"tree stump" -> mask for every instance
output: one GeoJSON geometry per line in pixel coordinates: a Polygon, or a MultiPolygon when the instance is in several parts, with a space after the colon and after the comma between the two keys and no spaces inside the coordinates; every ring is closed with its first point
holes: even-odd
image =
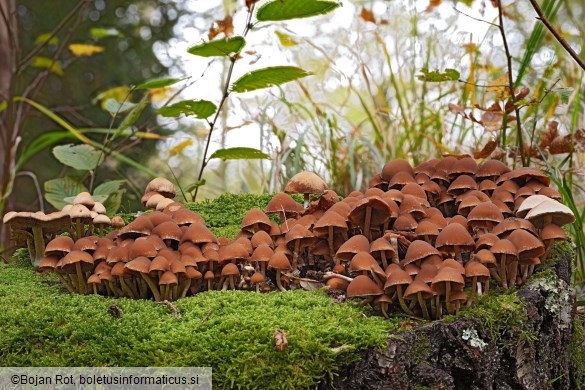
{"type": "Polygon", "coordinates": [[[571,389],[576,387],[571,381],[571,364],[568,349],[572,335],[572,320],[574,316],[575,293],[569,286],[571,273],[571,254],[566,254],[547,271],[535,275],[534,279],[518,290],[517,295],[523,302],[524,313],[517,313],[522,320],[520,326],[500,329],[500,335],[489,329],[490,320],[479,316],[458,318],[450,322],[442,320],[391,335],[384,350],[373,349],[361,352],[361,360],[354,364],[344,367],[333,380],[325,379],[320,388],[355,389],[571,389]]]}

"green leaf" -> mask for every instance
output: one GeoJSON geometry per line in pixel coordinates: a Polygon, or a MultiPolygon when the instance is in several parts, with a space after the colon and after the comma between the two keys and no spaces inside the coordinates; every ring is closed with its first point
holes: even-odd
{"type": "Polygon", "coordinates": [[[310,17],[325,14],[332,11],[342,5],[336,1],[316,0],[272,0],[262,5],[258,10],[256,15],[257,21],[278,21],[310,17]]]}
{"type": "Polygon", "coordinates": [[[0,102],[0,112],[4,111],[7,107],[7,101],[4,101],[0,102]]]}
{"type": "Polygon", "coordinates": [[[185,79],[186,78],[159,78],[155,79],[152,79],[148,80],[143,83],[139,84],[136,88],[137,89],[148,89],[163,88],[172,85],[185,79]]]}
{"type": "Polygon", "coordinates": [[[186,185],[185,192],[192,193],[195,189],[200,187],[206,184],[206,180],[204,179],[201,180],[193,183],[192,183],[187,186],[186,185]]]}
{"type": "Polygon", "coordinates": [[[105,182],[96,187],[93,192],[93,195],[106,195],[108,196],[120,190],[123,185],[128,181],[124,180],[110,180],[112,181],[105,182]]]}
{"type": "Polygon", "coordinates": [[[63,76],[64,72],[59,61],[55,61],[51,58],[40,56],[35,56],[31,65],[32,66],[38,68],[49,69],[53,73],[59,76],[63,76]]]}
{"type": "Polygon", "coordinates": [[[421,81],[432,82],[456,81],[460,79],[460,74],[456,69],[446,68],[444,72],[437,71],[439,70],[430,71],[425,67],[419,71],[423,74],[416,77],[421,81]]]}
{"type": "Polygon", "coordinates": [[[123,35],[115,28],[102,28],[96,27],[90,29],[90,34],[96,39],[100,39],[108,37],[118,37],[123,35]]]}
{"type": "Polygon", "coordinates": [[[138,104],[129,112],[120,124],[114,137],[114,139],[118,137],[122,132],[132,126],[139,118],[142,113],[149,103],[147,94],[145,94],[138,104]]]}
{"type": "Polygon", "coordinates": [[[79,181],[70,177],[63,177],[65,178],[60,178],[49,180],[44,183],[45,195],[45,199],[53,206],[60,211],[67,203],[64,198],[73,197],[82,192],[87,191],[87,188],[79,181]]]}
{"type": "Polygon", "coordinates": [[[117,101],[117,100],[113,98],[109,98],[102,104],[102,108],[109,112],[113,114],[119,113],[126,112],[135,107],[138,104],[127,101],[121,103],[117,101]]]}
{"type": "Polygon", "coordinates": [[[243,147],[235,147],[233,148],[220,149],[214,152],[209,158],[210,159],[218,158],[226,160],[245,159],[270,159],[270,156],[257,149],[253,148],[243,147]]]}
{"type": "Polygon", "coordinates": [[[86,144],[78,145],[69,144],[67,145],[61,145],[53,148],[53,154],[63,164],[74,168],[78,170],[85,170],[87,171],[95,169],[103,160],[103,153],[102,153],[91,146],[86,144]]]}
{"type": "Polygon", "coordinates": [[[559,94],[561,99],[562,104],[568,104],[569,100],[570,97],[574,90],[573,88],[562,88],[559,90],[559,94]]]}
{"type": "Polygon", "coordinates": [[[246,92],[269,87],[275,85],[279,85],[302,78],[313,74],[298,67],[290,66],[275,66],[252,71],[242,76],[232,84],[232,92],[246,92]]]}
{"type": "Polygon", "coordinates": [[[241,35],[228,38],[222,38],[199,44],[188,49],[189,54],[205,57],[222,56],[228,56],[233,53],[239,53],[245,45],[245,39],[241,35]]]}
{"type": "Polygon", "coordinates": [[[115,215],[119,209],[122,203],[124,192],[125,194],[126,190],[122,189],[115,192],[110,195],[105,202],[103,202],[105,208],[108,216],[111,217],[115,215]]]}
{"type": "Polygon", "coordinates": [[[55,36],[50,36],[53,34],[51,33],[43,33],[38,36],[35,40],[35,45],[39,45],[47,43],[47,44],[52,45],[57,45],[59,42],[59,38],[55,36]]]}
{"type": "Polygon", "coordinates": [[[183,114],[187,116],[194,116],[200,119],[204,119],[214,114],[218,107],[212,102],[205,100],[184,100],[169,106],[163,107],[158,110],[159,114],[165,117],[177,117],[183,114]]]}

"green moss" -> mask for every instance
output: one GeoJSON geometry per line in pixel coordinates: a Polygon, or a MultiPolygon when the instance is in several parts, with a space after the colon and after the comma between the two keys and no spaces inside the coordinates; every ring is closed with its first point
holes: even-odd
{"type": "Polygon", "coordinates": [[[416,334],[416,341],[412,343],[411,347],[408,353],[408,359],[412,361],[416,364],[419,364],[425,362],[431,353],[431,346],[430,341],[427,336],[423,333],[416,334]]]}
{"type": "Polygon", "coordinates": [[[544,261],[541,268],[548,268],[553,266],[557,264],[562,258],[562,257],[568,253],[572,255],[574,259],[575,249],[574,244],[568,240],[566,241],[558,242],[554,243],[552,247],[550,256],[546,259],[544,261]]]}
{"type": "Polygon", "coordinates": [[[572,368],[573,381],[575,385],[575,388],[581,388],[584,383],[585,385],[585,319],[578,316],[573,320],[573,328],[572,339],[569,348],[569,355],[571,360],[572,368]]]}
{"type": "Polygon", "coordinates": [[[258,294],[244,291],[210,292],[179,300],[175,304],[183,318],[178,322],[168,308],[150,301],[131,300],[69,294],[53,278],[35,274],[26,261],[26,251],[19,251],[10,265],[0,265],[0,325],[0,366],[213,366],[216,388],[304,388],[313,386],[325,376],[333,376],[342,365],[357,359],[357,350],[384,346],[387,333],[395,329],[395,323],[373,315],[367,307],[353,304],[333,304],[330,298],[322,292],[293,291],[285,293],[258,294]],[[287,331],[289,346],[283,353],[275,349],[273,335],[277,328],[287,331]],[[121,317],[113,318],[107,308],[113,303],[123,311],[121,317]]]}

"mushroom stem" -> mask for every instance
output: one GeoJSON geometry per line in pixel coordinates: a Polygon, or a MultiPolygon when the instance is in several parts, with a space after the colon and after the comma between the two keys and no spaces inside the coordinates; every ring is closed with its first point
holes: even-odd
{"type": "Polygon", "coordinates": [[[510,288],[514,287],[516,284],[516,279],[518,271],[518,260],[514,260],[510,263],[509,268],[510,266],[509,284],[508,284],[510,288]]]}
{"type": "Polygon", "coordinates": [[[191,287],[192,281],[191,279],[184,279],[180,287],[180,292],[179,296],[182,297],[186,297],[187,293],[191,287]]]}
{"type": "Polygon", "coordinates": [[[334,231],[333,226],[328,226],[328,242],[330,254],[331,257],[333,258],[335,254],[334,248],[334,244],[333,239],[334,231]]]}
{"type": "Polygon", "coordinates": [[[45,246],[42,227],[38,226],[34,226],[32,227],[34,246],[34,253],[30,253],[33,267],[36,269],[38,268],[41,258],[44,256],[45,246]]]}
{"type": "Polygon", "coordinates": [[[260,286],[260,283],[256,283],[255,288],[256,293],[260,293],[260,288],[259,290],[260,286]]]}
{"type": "Polygon", "coordinates": [[[488,294],[490,287],[490,279],[488,278],[485,283],[484,292],[484,294],[488,294]]]}
{"type": "Polygon", "coordinates": [[[402,285],[398,284],[396,289],[400,305],[403,310],[407,315],[414,316],[414,313],[409,309],[404,300],[403,295],[402,289],[402,285]]]}
{"type": "Polygon", "coordinates": [[[373,279],[380,288],[383,289],[384,284],[376,274],[374,271],[374,267],[372,264],[370,267],[370,272],[372,276],[373,279]]]}
{"type": "Polygon", "coordinates": [[[85,294],[86,292],[86,287],[84,278],[82,272],[81,268],[81,264],[78,262],[75,264],[77,277],[78,286],[78,290],[80,294],[85,294]]]}
{"type": "Polygon", "coordinates": [[[381,309],[382,313],[385,318],[389,318],[387,311],[387,303],[385,302],[384,301],[381,305],[381,309]]]}
{"type": "Polygon", "coordinates": [[[442,316],[442,307],[440,298],[440,294],[437,294],[435,297],[436,304],[435,305],[436,314],[435,319],[440,319],[442,316]]]}
{"type": "Polygon", "coordinates": [[[57,273],[57,275],[60,280],[70,293],[71,292],[75,292],[75,290],[72,286],[70,282],[60,273],[57,273]]]}
{"type": "Polygon", "coordinates": [[[237,289],[235,287],[234,281],[234,277],[235,276],[231,275],[227,278],[229,279],[229,284],[231,289],[233,290],[237,289]]]}
{"type": "Polygon", "coordinates": [[[436,301],[434,297],[431,297],[430,301],[431,305],[431,315],[433,319],[437,319],[437,312],[436,301]]]}
{"type": "Polygon", "coordinates": [[[501,284],[501,279],[496,269],[497,268],[489,268],[490,273],[493,278],[499,283],[497,284],[501,284]]]}
{"type": "Polygon", "coordinates": [[[176,300],[178,297],[178,284],[175,284],[172,289],[172,296],[170,300],[176,300]]]}
{"type": "Polygon", "coordinates": [[[95,283],[92,284],[93,290],[93,292],[96,296],[98,293],[97,288],[97,284],[95,283]]]}
{"type": "Polygon", "coordinates": [[[445,285],[446,301],[446,305],[447,311],[449,314],[453,314],[452,312],[452,308],[450,302],[451,288],[449,280],[448,282],[447,280],[445,285]]]}
{"type": "Polygon", "coordinates": [[[155,285],[150,276],[143,273],[140,274],[150,289],[154,297],[155,301],[161,301],[161,297],[158,289],[155,285]]]}
{"type": "Polygon", "coordinates": [[[504,253],[502,256],[500,267],[500,275],[502,288],[505,290],[509,289],[508,288],[506,272],[506,256],[504,253]]]}
{"type": "Polygon", "coordinates": [[[282,286],[281,281],[281,272],[278,270],[276,270],[276,280],[277,286],[282,292],[286,292],[286,289],[282,286]]]}
{"type": "Polygon", "coordinates": [[[136,297],[133,292],[126,283],[124,279],[124,277],[120,276],[119,279],[122,290],[128,297],[135,299],[136,297]]]}
{"type": "Polygon", "coordinates": [[[108,282],[110,288],[113,292],[116,297],[120,297],[124,295],[124,294],[112,281],[108,282]]]}
{"type": "Polygon", "coordinates": [[[463,262],[461,252],[461,248],[457,245],[455,245],[454,248],[455,255],[456,259],[459,263],[463,264],[463,262]]]}
{"type": "Polygon", "coordinates": [[[386,251],[384,250],[380,252],[381,258],[382,263],[384,271],[386,269],[388,265],[386,257],[386,251]]]}
{"type": "Polygon", "coordinates": [[[108,296],[114,295],[114,293],[112,292],[108,283],[104,281],[103,284],[105,287],[107,297],[108,296]]]}
{"type": "Polygon", "coordinates": [[[304,196],[304,207],[306,210],[309,206],[310,202],[310,195],[309,193],[305,193],[304,196]]]}
{"type": "Polygon", "coordinates": [[[422,310],[423,314],[425,320],[429,320],[431,319],[429,315],[425,300],[423,299],[422,294],[423,293],[419,292],[417,294],[417,299],[420,306],[422,310]]]}
{"type": "Polygon", "coordinates": [[[369,207],[366,207],[365,217],[364,228],[364,236],[370,240],[370,232],[371,216],[372,208],[368,206],[369,207]]]}
{"type": "Polygon", "coordinates": [[[477,276],[473,276],[471,286],[471,290],[469,298],[467,301],[467,307],[470,307],[472,304],[473,299],[475,295],[477,288],[477,276]]]}

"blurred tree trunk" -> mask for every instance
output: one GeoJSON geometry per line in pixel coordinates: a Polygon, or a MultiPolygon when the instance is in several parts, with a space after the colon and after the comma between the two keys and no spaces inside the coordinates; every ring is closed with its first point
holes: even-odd
{"type": "MultiPolygon", "coordinates": [[[[12,152],[14,142],[13,139],[13,128],[11,115],[12,109],[10,102],[14,71],[16,66],[17,38],[17,30],[15,14],[15,0],[0,0],[0,105],[3,101],[8,103],[8,107],[0,113],[0,162],[1,166],[0,173],[0,216],[10,209],[6,193],[9,187],[11,179],[11,170],[14,162],[12,152]]],[[[8,229],[2,224],[0,230],[0,251],[3,252],[8,243],[8,229]]]]}

